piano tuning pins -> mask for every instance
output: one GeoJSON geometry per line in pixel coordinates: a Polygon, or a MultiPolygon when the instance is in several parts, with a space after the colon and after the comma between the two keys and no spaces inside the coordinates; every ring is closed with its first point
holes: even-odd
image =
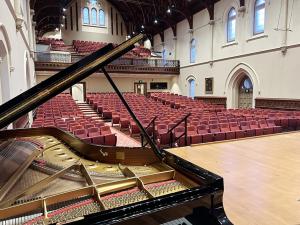
{"type": "Polygon", "coordinates": [[[171,181],[168,181],[157,183],[145,185],[145,188],[155,197],[172,193],[182,191],[187,189],[188,188],[178,181],[174,180],[169,180],[171,181]]]}

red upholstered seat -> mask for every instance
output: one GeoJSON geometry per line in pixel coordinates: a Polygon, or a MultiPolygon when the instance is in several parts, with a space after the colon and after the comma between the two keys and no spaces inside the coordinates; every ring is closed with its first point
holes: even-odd
{"type": "Polygon", "coordinates": [[[157,136],[159,140],[159,143],[162,145],[166,145],[170,143],[170,134],[168,134],[168,128],[166,124],[158,124],[157,127],[157,136]]]}
{"type": "Polygon", "coordinates": [[[251,137],[256,135],[255,129],[251,129],[250,126],[250,122],[248,121],[241,121],[240,124],[241,130],[245,132],[245,137],[251,137]]]}
{"type": "Polygon", "coordinates": [[[214,140],[216,141],[220,141],[225,140],[226,136],[224,132],[221,132],[220,128],[218,124],[211,124],[210,126],[209,124],[210,134],[211,132],[214,136],[214,140]]]}
{"type": "Polygon", "coordinates": [[[188,126],[187,131],[187,136],[188,134],[190,144],[195,144],[202,143],[202,135],[198,134],[197,129],[195,126],[188,126]]]}
{"type": "Polygon", "coordinates": [[[208,125],[202,124],[203,125],[199,125],[197,128],[197,130],[198,134],[202,136],[202,142],[204,143],[208,142],[212,142],[214,140],[213,135],[214,134],[209,133],[209,129],[208,125]]]}
{"type": "Polygon", "coordinates": [[[273,133],[278,133],[282,132],[282,130],[281,126],[276,126],[274,120],[270,119],[268,119],[266,120],[268,127],[273,129],[273,133]]]}
{"type": "Polygon", "coordinates": [[[268,125],[265,119],[257,121],[259,122],[260,129],[261,128],[262,128],[265,135],[269,134],[273,134],[274,132],[273,128],[268,126],[268,125]]]}
{"type": "Polygon", "coordinates": [[[263,135],[264,133],[264,129],[259,127],[259,125],[257,121],[253,120],[251,121],[250,122],[250,128],[255,130],[255,134],[256,136],[263,135]]]}
{"type": "Polygon", "coordinates": [[[235,133],[233,130],[232,132],[228,123],[221,123],[219,125],[220,127],[220,131],[225,133],[226,140],[235,139],[236,137],[235,133]]]}
{"type": "Polygon", "coordinates": [[[245,137],[245,133],[244,131],[240,129],[240,127],[237,122],[231,122],[230,124],[229,122],[230,130],[234,132],[235,132],[236,139],[237,138],[243,138],[245,137]]]}

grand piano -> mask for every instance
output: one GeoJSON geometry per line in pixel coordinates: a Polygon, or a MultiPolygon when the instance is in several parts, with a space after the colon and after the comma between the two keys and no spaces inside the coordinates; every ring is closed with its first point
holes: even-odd
{"type": "Polygon", "coordinates": [[[140,129],[148,143],[147,147],[112,147],[87,144],[69,133],[54,127],[48,127],[25,129],[3,129],[0,133],[0,225],[25,224],[106,224],[212,224],[231,224],[224,211],[222,199],[224,187],[222,178],[217,175],[203,169],[157,147],[133,113],[107,72],[105,66],[132,49],[135,43],[145,38],[141,33],[116,47],[110,44],[60,72],[0,106],[0,128],[5,128],[14,121],[93,73],[101,69],[110,83],[117,93],[140,129]]]}

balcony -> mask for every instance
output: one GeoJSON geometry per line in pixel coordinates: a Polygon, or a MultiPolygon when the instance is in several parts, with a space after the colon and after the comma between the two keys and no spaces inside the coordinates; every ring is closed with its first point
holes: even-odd
{"type": "MultiPolygon", "coordinates": [[[[167,60],[157,59],[135,58],[120,58],[110,63],[106,68],[108,72],[113,73],[127,73],[150,74],[173,75],[180,75],[180,64],[178,60],[167,60]]],[[[38,52],[35,56],[35,67],[36,71],[59,71],[63,69],[80,60],[85,55],[73,54],[66,52],[38,52]]]]}

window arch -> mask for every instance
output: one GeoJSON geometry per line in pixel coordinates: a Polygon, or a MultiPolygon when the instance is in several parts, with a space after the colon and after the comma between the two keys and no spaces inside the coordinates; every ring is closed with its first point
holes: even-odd
{"type": "Polygon", "coordinates": [[[92,25],[97,25],[97,10],[94,8],[92,8],[91,13],[91,17],[92,25]]]}
{"type": "Polygon", "coordinates": [[[101,26],[105,26],[105,14],[104,10],[100,9],[99,12],[99,25],[101,26]]]}
{"type": "Polygon", "coordinates": [[[227,25],[227,42],[230,42],[235,41],[236,35],[236,12],[235,8],[231,8],[228,14],[227,25]]]}
{"type": "Polygon", "coordinates": [[[259,34],[264,32],[265,24],[265,0],[257,0],[255,1],[254,10],[254,16],[253,31],[254,35],[259,34]]]}
{"type": "Polygon", "coordinates": [[[89,9],[90,8],[86,7],[84,8],[83,9],[83,23],[85,24],[89,24],[90,22],[89,13],[89,9]]]}
{"type": "Polygon", "coordinates": [[[190,79],[189,82],[189,98],[190,96],[193,100],[195,96],[195,80],[194,79],[190,79]]]}
{"type": "Polygon", "coordinates": [[[196,61],[196,40],[194,39],[192,39],[190,43],[190,63],[195,63],[196,61]]]}

